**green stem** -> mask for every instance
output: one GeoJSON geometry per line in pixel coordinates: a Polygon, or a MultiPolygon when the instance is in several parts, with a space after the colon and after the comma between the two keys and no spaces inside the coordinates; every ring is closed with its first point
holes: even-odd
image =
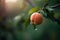
{"type": "Polygon", "coordinates": [[[34,29],[36,29],[36,25],[33,25],[34,29]]]}

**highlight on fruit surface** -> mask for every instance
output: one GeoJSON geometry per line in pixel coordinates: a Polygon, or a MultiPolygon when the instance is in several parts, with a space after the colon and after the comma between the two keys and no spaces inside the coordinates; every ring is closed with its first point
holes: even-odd
{"type": "Polygon", "coordinates": [[[35,25],[38,25],[42,23],[43,21],[43,15],[37,12],[34,12],[30,17],[30,22],[35,25]]]}

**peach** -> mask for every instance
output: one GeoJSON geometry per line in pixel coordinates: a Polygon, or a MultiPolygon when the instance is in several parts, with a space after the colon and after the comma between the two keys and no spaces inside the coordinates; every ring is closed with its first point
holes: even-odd
{"type": "Polygon", "coordinates": [[[30,20],[32,24],[37,25],[42,23],[43,21],[43,15],[37,12],[34,13],[30,16],[30,20]]]}

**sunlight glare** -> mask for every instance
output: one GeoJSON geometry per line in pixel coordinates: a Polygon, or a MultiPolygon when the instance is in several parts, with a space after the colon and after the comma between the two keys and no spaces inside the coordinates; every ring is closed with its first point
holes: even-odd
{"type": "Polygon", "coordinates": [[[6,0],[6,3],[13,2],[13,3],[18,1],[16,0],[6,0]]]}

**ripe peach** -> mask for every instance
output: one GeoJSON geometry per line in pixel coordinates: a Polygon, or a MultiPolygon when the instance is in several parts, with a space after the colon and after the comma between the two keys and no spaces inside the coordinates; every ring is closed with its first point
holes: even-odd
{"type": "Polygon", "coordinates": [[[43,22],[43,18],[42,14],[41,14],[37,12],[34,13],[30,16],[30,20],[32,24],[37,25],[42,23],[43,22]]]}

